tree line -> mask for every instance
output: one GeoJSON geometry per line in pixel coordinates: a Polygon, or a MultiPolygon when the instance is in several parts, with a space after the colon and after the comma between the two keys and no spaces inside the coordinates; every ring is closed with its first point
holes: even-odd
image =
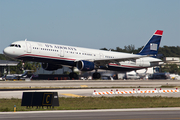
{"type": "MultiPolygon", "coordinates": [[[[159,54],[161,54],[165,57],[180,57],[180,46],[162,46],[164,47],[159,47],[158,55],[159,54]]],[[[143,46],[136,49],[135,50],[135,46],[131,44],[131,45],[124,46],[123,50],[122,48],[116,47],[116,49],[113,49],[101,48],[101,50],[109,50],[119,52],[123,52],[136,54],[140,52],[143,47],[143,46]]]]}
{"type": "MultiPolygon", "coordinates": [[[[30,73],[33,73],[37,71],[41,66],[42,65],[38,62],[30,62],[26,61],[25,60],[24,65],[23,65],[22,61],[14,59],[11,58],[4,55],[5,54],[0,54],[0,60],[16,61],[20,62],[16,65],[18,66],[10,66],[11,75],[12,74],[22,74],[24,70],[33,70],[28,72],[30,73]]],[[[3,74],[4,73],[0,73],[1,77],[3,74]]]]}
{"type": "MultiPolygon", "coordinates": [[[[162,46],[164,47],[159,47],[158,55],[159,53],[161,57],[180,57],[180,46],[162,46]]],[[[113,49],[101,48],[101,50],[109,50],[119,52],[123,52],[136,54],[140,52],[143,47],[143,46],[139,48],[135,49],[135,46],[133,45],[127,45],[129,46],[124,46],[124,49],[117,47],[115,48],[117,49],[113,49]]],[[[180,65],[178,68],[178,65],[174,64],[167,64],[163,67],[161,67],[161,72],[166,72],[179,74],[180,76],[180,65]]]]}

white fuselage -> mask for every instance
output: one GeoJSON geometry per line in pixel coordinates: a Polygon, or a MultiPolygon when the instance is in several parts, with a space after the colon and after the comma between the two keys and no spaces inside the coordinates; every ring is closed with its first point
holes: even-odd
{"type": "Polygon", "coordinates": [[[37,42],[27,41],[17,41],[15,42],[14,42],[8,47],[3,50],[4,54],[10,57],[23,60],[34,61],[48,63],[56,64],[60,65],[76,67],[76,62],[80,60],[94,61],[103,59],[106,60],[110,60],[112,59],[112,62],[108,63],[108,67],[104,65],[107,63],[102,63],[98,64],[104,66],[98,68],[102,69],[106,69],[120,71],[128,71],[141,69],[159,65],[163,63],[160,59],[155,58],[151,57],[144,57],[137,59],[127,60],[118,62],[113,60],[114,59],[123,57],[124,58],[129,57],[133,57],[142,56],[140,55],[125,53],[108,51],[92,49],[77,47],[62,45],[53,44],[37,42]]]}

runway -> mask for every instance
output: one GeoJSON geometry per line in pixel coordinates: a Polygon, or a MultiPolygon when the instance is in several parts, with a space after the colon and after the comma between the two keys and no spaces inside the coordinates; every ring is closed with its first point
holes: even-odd
{"type": "MultiPolygon", "coordinates": [[[[63,81],[51,80],[47,81],[43,80],[45,81],[1,81],[0,84],[0,98],[17,98],[21,99],[22,97],[22,93],[25,92],[58,92],[58,96],[61,97],[78,97],[85,96],[83,97],[92,96],[93,90],[100,91],[108,91],[112,90],[114,91],[118,90],[127,91],[133,90],[133,88],[137,91],[138,89],[143,90],[154,90],[154,88],[164,86],[180,86],[180,81],[174,80],[113,80],[115,81],[107,80],[90,80],[86,81],[82,80],[71,80],[63,81]],[[6,89],[11,89],[13,90],[6,91],[6,89]]],[[[119,96],[152,96],[173,97],[180,97],[180,93],[156,93],[152,94],[145,93],[141,94],[136,94],[116,95],[105,95],[106,97],[119,96]]],[[[165,90],[170,88],[163,88],[165,90]]],[[[157,88],[158,91],[161,88],[157,88]]],[[[93,96],[95,97],[100,97],[98,96],[93,96]]],[[[174,89],[176,88],[172,88],[170,89],[174,89]]]]}
{"type": "Polygon", "coordinates": [[[138,109],[114,109],[94,110],[71,110],[51,111],[38,111],[18,112],[6,112],[0,113],[0,119],[5,120],[16,120],[23,119],[30,120],[34,119],[39,120],[82,120],[152,120],[150,119],[157,120],[178,120],[180,119],[180,115],[179,114],[180,108],[140,108],[138,109]]]}
{"type": "MultiPolygon", "coordinates": [[[[180,92],[176,93],[150,93],[134,94],[125,94],[109,95],[93,95],[94,90],[99,91],[110,91],[111,89],[58,89],[60,90],[56,89],[58,90],[23,90],[7,91],[0,91],[0,98],[6,98],[10,99],[13,98],[17,98],[21,99],[22,97],[22,93],[25,92],[58,92],[58,96],[61,97],[91,97],[89,96],[94,97],[99,97],[103,96],[107,97],[120,96],[149,96],[153,97],[154,96],[171,97],[180,97],[180,92]]],[[[120,90],[125,91],[132,90],[132,88],[120,88],[122,89],[117,89],[120,90]]],[[[141,90],[153,90],[153,88],[141,88],[141,90]]],[[[168,88],[163,88],[164,90],[166,89],[170,89],[168,88]]],[[[116,89],[112,89],[112,90],[116,91],[116,89]]]]}
{"type": "MultiPolygon", "coordinates": [[[[134,88],[135,90],[139,89],[144,90],[153,90],[158,87],[165,86],[180,86],[180,81],[168,80],[133,80],[127,81],[121,80],[115,81],[109,81],[111,80],[105,81],[102,80],[98,81],[73,81],[67,80],[69,81],[0,81],[0,98],[17,98],[22,99],[22,92],[58,92],[58,97],[86,97],[91,96],[96,97],[100,97],[100,95],[96,96],[92,94],[94,90],[99,91],[109,91],[111,90],[116,91],[116,89],[121,90],[127,90],[125,91],[131,90],[134,88]],[[7,91],[3,89],[12,89],[7,91]]],[[[180,108],[178,107],[174,108],[142,108],[134,109],[136,108],[130,109],[116,109],[94,110],[65,110],[53,111],[55,110],[49,111],[38,111],[16,112],[0,112],[0,119],[7,120],[11,120],[11,119],[15,120],[24,119],[29,120],[34,119],[39,120],[43,119],[44,120],[57,120],[61,119],[66,120],[97,120],[95,119],[102,120],[147,120],[151,119],[156,120],[176,120],[180,119],[180,114],[179,116],[180,108]]],[[[105,97],[122,96],[151,96],[174,97],[180,97],[180,92],[176,93],[159,93],[147,94],[149,93],[138,94],[104,95],[105,97]]],[[[176,89],[174,88],[162,88],[165,89],[176,89]]]]}
{"type": "Polygon", "coordinates": [[[104,87],[102,88],[109,87],[150,87],[155,88],[153,87],[170,86],[180,86],[180,81],[176,80],[112,80],[114,81],[108,80],[40,80],[42,81],[38,80],[40,81],[0,81],[0,89],[7,88],[84,88],[82,87],[91,88],[95,88],[104,87]]]}

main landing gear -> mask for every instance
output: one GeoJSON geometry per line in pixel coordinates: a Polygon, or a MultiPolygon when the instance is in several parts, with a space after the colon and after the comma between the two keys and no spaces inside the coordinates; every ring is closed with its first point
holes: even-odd
{"type": "Polygon", "coordinates": [[[92,78],[95,79],[100,79],[101,78],[101,74],[97,72],[97,69],[95,69],[95,73],[93,73],[92,78]]]}
{"type": "Polygon", "coordinates": [[[72,71],[69,75],[70,79],[78,79],[78,77],[77,73],[73,72],[72,71]]]}
{"type": "Polygon", "coordinates": [[[101,74],[97,72],[93,73],[93,77],[92,75],[93,79],[100,79],[101,78],[101,74]]]}
{"type": "Polygon", "coordinates": [[[69,75],[69,76],[71,80],[76,79],[78,79],[78,77],[77,73],[74,72],[74,67],[71,68],[72,71],[69,75]]]}

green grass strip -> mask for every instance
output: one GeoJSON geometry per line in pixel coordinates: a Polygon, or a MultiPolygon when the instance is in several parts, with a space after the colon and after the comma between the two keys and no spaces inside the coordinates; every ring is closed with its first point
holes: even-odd
{"type": "MultiPolygon", "coordinates": [[[[95,109],[116,109],[135,108],[148,108],[167,107],[180,107],[180,98],[162,97],[135,97],[131,96],[133,97],[89,97],[71,98],[60,97],[59,100],[59,107],[54,107],[53,110],[76,110],[95,109]]],[[[45,107],[43,108],[41,107],[37,109],[36,106],[28,108],[24,107],[26,106],[21,106],[21,99],[17,99],[11,98],[13,99],[0,99],[0,110],[1,112],[8,111],[14,111],[14,105],[16,105],[17,112],[18,111],[29,111],[48,110],[52,110],[52,109],[45,107]]]]}

